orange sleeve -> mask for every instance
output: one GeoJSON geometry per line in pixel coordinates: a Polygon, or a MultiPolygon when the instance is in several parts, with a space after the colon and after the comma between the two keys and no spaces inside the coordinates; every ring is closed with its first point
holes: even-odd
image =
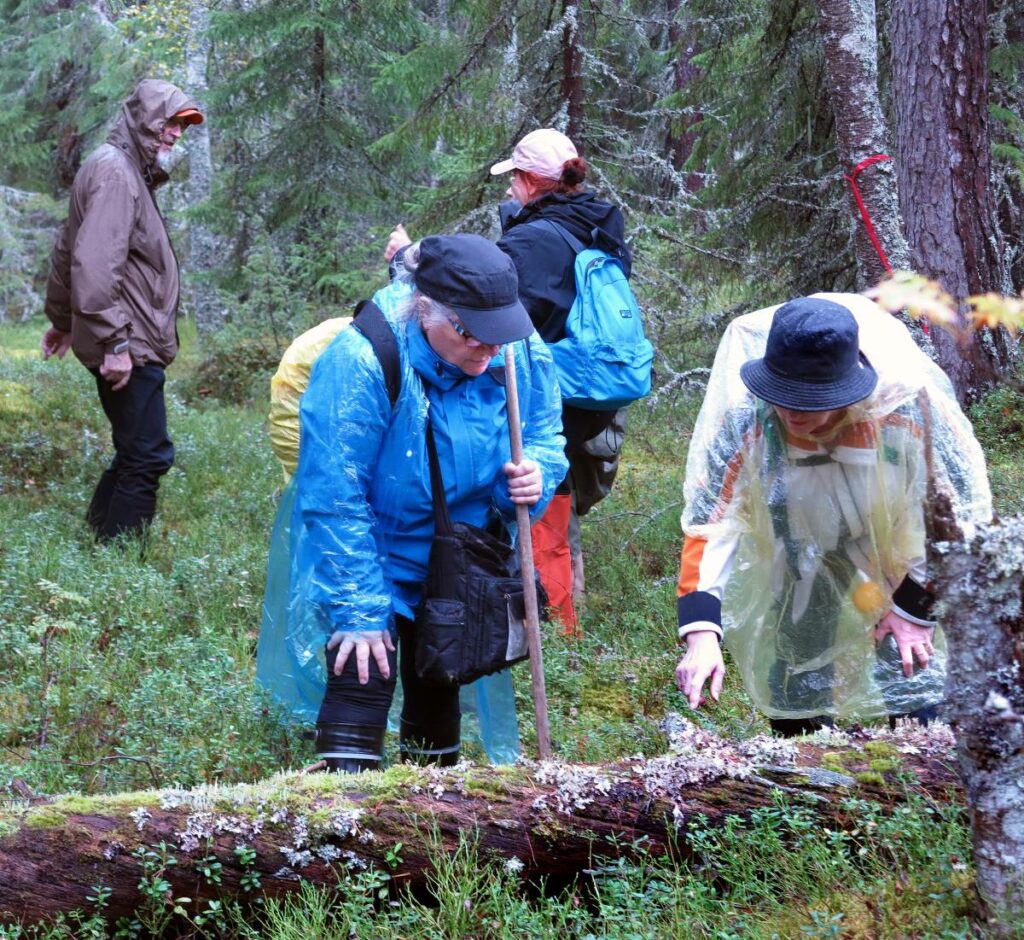
{"type": "Polygon", "coordinates": [[[707,543],[707,539],[689,536],[685,536],[680,557],[680,571],[677,586],[677,596],[683,596],[697,589],[699,581],[699,572],[701,560],[707,543]]]}

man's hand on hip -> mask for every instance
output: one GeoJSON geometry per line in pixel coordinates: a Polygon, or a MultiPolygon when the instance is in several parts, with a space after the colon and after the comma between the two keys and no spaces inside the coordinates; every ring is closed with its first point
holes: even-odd
{"type": "Polygon", "coordinates": [[[105,355],[104,360],[99,369],[100,374],[111,386],[111,391],[119,391],[126,386],[130,378],[132,370],[132,364],[130,353],[128,350],[118,354],[109,353],[105,355]]]}

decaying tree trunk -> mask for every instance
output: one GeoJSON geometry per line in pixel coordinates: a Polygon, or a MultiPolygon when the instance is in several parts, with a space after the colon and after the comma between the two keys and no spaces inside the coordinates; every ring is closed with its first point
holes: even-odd
{"type": "MultiPolygon", "coordinates": [[[[895,169],[891,161],[879,161],[854,174],[861,161],[890,152],[887,130],[879,99],[875,0],[819,0],[817,7],[823,41],[825,68],[832,108],[835,118],[840,161],[847,177],[854,178],[884,254],[893,270],[907,269],[910,263],[910,251],[902,229],[895,169]]],[[[858,290],[878,284],[887,272],[870,237],[851,189],[850,198],[851,216],[855,230],[858,290]]]]}
{"type": "Polygon", "coordinates": [[[879,785],[877,771],[858,781],[858,775],[884,746],[921,791],[946,800],[956,785],[949,728],[903,728],[886,735],[835,736],[826,743],[792,743],[764,737],[734,745],[686,723],[672,737],[672,754],[605,767],[546,763],[508,768],[393,768],[385,773],[355,776],[283,775],[257,785],[30,802],[0,820],[0,917],[28,922],[87,907],[97,885],[111,889],[105,914],[113,919],[133,913],[145,902],[139,881],[157,876],[166,880],[169,898],[253,897],[256,891],[273,896],[295,889],[301,879],[333,888],[348,874],[371,865],[390,872],[393,886],[423,887],[437,851],[454,850],[462,836],[476,834],[482,858],[504,859],[525,876],[575,875],[598,859],[632,853],[643,836],[646,850],[657,854],[675,846],[685,853],[688,825],[697,818],[710,827],[769,804],[782,789],[837,826],[859,824],[847,818],[850,792],[889,806],[905,798],[907,784],[879,785]],[[825,749],[841,762],[843,773],[819,769],[825,749]],[[201,873],[213,855],[221,867],[217,885],[201,873]],[[139,855],[152,851],[148,875],[139,855]],[[168,854],[175,864],[159,863],[168,854]]]}
{"type": "Polygon", "coordinates": [[[947,706],[957,741],[957,753],[971,818],[978,891],[989,915],[988,934],[1000,937],[1018,936],[1024,920],[1024,605],[1024,519],[1018,517],[983,527],[967,542],[956,538],[957,532],[937,533],[954,539],[944,551],[934,553],[937,589],[946,610],[943,622],[949,649],[949,667],[946,689],[947,706]]]}

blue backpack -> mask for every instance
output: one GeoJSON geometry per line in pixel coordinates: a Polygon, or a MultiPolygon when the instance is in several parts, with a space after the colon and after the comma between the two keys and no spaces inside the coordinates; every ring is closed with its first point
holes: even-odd
{"type": "Polygon", "coordinates": [[[550,220],[539,220],[557,231],[575,253],[575,277],[577,296],[567,316],[564,339],[550,345],[554,360],[563,403],[587,410],[615,410],[650,394],[654,350],[644,333],[642,316],[620,260],[603,250],[585,246],[562,226],[550,220]]]}

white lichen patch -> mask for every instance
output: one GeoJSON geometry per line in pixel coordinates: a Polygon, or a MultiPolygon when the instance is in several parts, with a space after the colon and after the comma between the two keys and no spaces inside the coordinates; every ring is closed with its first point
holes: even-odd
{"type": "Polygon", "coordinates": [[[359,831],[359,821],[362,815],[362,811],[357,808],[352,808],[343,810],[331,817],[331,826],[335,834],[342,839],[346,838],[351,835],[357,835],[359,831]]]}
{"type": "MultiPolygon", "coordinates": [[[[533,772],[533,777],[536,782],[546,785],[554,785],[554,792],[549,796],[555,800],[557,812],[567,814],[584,809],[599,796],[606,796],[610,791],[614,780],[606,774],[587,767],[580,767],[560,764],[552,761],[541,761],[533,772]]],[[[547,803],[543,798],[534,802],[534,809],[546,809],[547,803]]]]}
{"type": "Polygon", "coordinates": [[[308,866],[313,861],[313,854],[308,850],[296,850],[288,846],[282,846],[280,851],[288,861],[291,869],[300,869],[308,866]]]}
{"type": "Polygon", "coordinates": [[[134,822],[137,830],[141,832],[147,823],[152,818],[152,814],[145,807],[139,807],[129,814],[131,818],[134,822]]]}
{"type": "Polygon", "coordinates": [[[525,866],[523,862],[516,855],[506,859],[505,866],[506,871],[511,874],[518,874],[524,870],[525,866]]]}

